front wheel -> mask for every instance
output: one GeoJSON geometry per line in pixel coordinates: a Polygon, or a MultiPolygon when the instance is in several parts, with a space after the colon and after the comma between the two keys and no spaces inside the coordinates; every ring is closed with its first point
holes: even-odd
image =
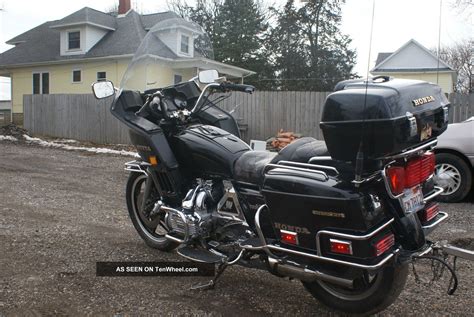
{"type": "Polygon", "coordinates": [[[403,289],[405,285],[408,273],[408,264],[394,267],[387,266],[373,276],[366,272],[362,278],[364,283],[357,283],[355,289],[349,289],[334,285],[323,281],[307,282],[303,282],[304,286],[314,297],[325,305],[333,309],[344,313],[367,314],[373,314],[383,310],[395,301],[403,289]]]}
{"type": "MultiPolygon", "coordinates": [[[[129,215],[134,226],[138,233],[148,246],[163,251],[169,251],[175,249],[178,245],[177,243],[169,240],[165,236],[168,230],[164,221],[163,216],[158,215],[152,219],[146,214],[150,214],[146,210],[142,210],[142,202],[144,198],[144,194],[146,182],[150,181],[146,175],[139,173],[131,173],[128,179],[126,187],[126,199],[129,215]]],[[[156,189],[152,188],[152,192],[155,191],[155,197],[156,195],[156,189]]],[[[153,201],[149,203],[153,204],[153,201]]]]}

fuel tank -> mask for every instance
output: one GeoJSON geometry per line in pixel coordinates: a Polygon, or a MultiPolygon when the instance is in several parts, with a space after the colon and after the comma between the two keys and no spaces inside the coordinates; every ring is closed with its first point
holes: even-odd
{"type": "Polygon", "coordinates": [[[205,176],[212,177],[217,176],[229,178],[233,178],[233,169],[235,161],[245,152],[250,150],[250,147],[244,142],[234,135],[222,129],[213,126],[200,124],[191,126],[172,138],[172,146],[180,166],[196,176],[205,176]]]}

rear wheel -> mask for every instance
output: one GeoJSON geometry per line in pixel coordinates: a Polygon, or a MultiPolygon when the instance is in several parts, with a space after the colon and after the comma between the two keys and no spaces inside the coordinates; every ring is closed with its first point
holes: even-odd
{"type": "Polygon", "coordinates": [[[434,180],[436,184],[444,189],[443,193],[437,197],[438,200],[444,202],[456,202],[460,201],[466,197],[471,189],[472,179],[472,172],[467,163],[462,158],[450,153],[438,153],[436,156],[436,166],[434,180]]]}
{"type": "Polygon", "coordinates": [[[175,249],[178,245],[177,243],[169,240],[165,236],[168,230],[164,221],[164,215],[158,215],[153,218],[148,217],[149,212],[141,209],[146,183],[149,179],[146,175],[139,173],[131,173],[127,182],[126,191],[126,198],[129,215],[136,230],[148,246],[163,251],[169,251],[175,249]]]}
{"type": "Polygon", "coordinates": [[[350,289],[338,286],[322,281],[310,282],[312,283],[303,282],[304,286],[314,297],[325,305],[333,309],[344,313],[371,314],[381,311],[393,303],[398,297],[405,285],[408,273],[408,265],[405,265],[393,267],[387,266],[373,276],[366,272],[354,289],[350,289]]]}

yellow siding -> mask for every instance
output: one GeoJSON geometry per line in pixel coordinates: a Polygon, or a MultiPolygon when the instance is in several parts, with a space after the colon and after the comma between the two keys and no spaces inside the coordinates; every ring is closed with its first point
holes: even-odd
{"type": "MultiPolygon", "coordinates": [[[[23,113],[23,95],[33,93],[33,73],[38,72],[48,72],[50,81],[49,90],[49,94],[80,94],[91,93],[91,84],[96,81],[97,72],[105,71],[107,74],[107,79],[112,81],[118,87],[130,60],[131,59],[120,59],[118,60],[106,60],[93,62],[57,65],[47,65],[38,67],[16,68],[10,70],[12,86],[12,107],[13,113],[23,113]],[[82,70],[82,81],[79,83],[72,83],[72,74],[73,70],[82,70]]],[[[152,70],[148,70],[147,83],[154,83],[152,87],[163,87],[174,83],[174,75],[178,74],[182,76],[185,81],[195,76],[196,68],[174,70],[167,66],[161,65],[160,67],[156,67],[152,70]]],[[[142,83],[137,84],[137,89],[143,89],[142,83]]]]}
{"type": "MultiPolygon", "coordinates": [[[[434,83],[437,83],[437,77],[436,73],[390,73],[386,72],[380,73],[375,73],[374,71],[373,75],[385,75],[392,76],[396,78],[408,79],[421,80],[434,83]]],[[[442,89],[444,93],[453,93],[453,78],[451,73],[439,73],[438,84],[442,89]]]]}

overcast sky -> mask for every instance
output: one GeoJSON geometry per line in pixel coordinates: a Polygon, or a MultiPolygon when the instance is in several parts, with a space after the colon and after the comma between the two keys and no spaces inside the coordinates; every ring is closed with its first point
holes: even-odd
{"type": "MultiPolygon", "coordinates": [[[[375,10],[374,29],[369,67],[373,67],[378,52],[392,52],[412,38],[429,48],[436,47],[438,42],[439,0],[375,0],[375,10]]],[[[0,53],[12,47],[4,42],[46,21],[60,19],[86,6],[99,10],[105,10],[113,6],[119,0],[76,0],[72,1],[56,0],[0,0],[0,53]]],[[[353,48],[357,49],[358,57],[356,70],[360,75],[365,76],[369,58],[369,40],[372,9],[372,0],[346,0],[343,10],[343,21],[342,30],[353,38],[353,48]]],[[[465,39],[474,34],[472,5],[469,12],[457,10],[451,5],[454,0],[443,0],[441,40],[441,45],[448,45],[460,40],[465,39]]],[[[167,10],[166,0],[132,0],[133,5],[145,14],[167,10]]],[[[10,87],[5,83],[6,79],[0,78],[0,99],[8,98],[10,87]]],[[[284,4],[287,0],[262,0],[267,3],[284,4]]]]}

